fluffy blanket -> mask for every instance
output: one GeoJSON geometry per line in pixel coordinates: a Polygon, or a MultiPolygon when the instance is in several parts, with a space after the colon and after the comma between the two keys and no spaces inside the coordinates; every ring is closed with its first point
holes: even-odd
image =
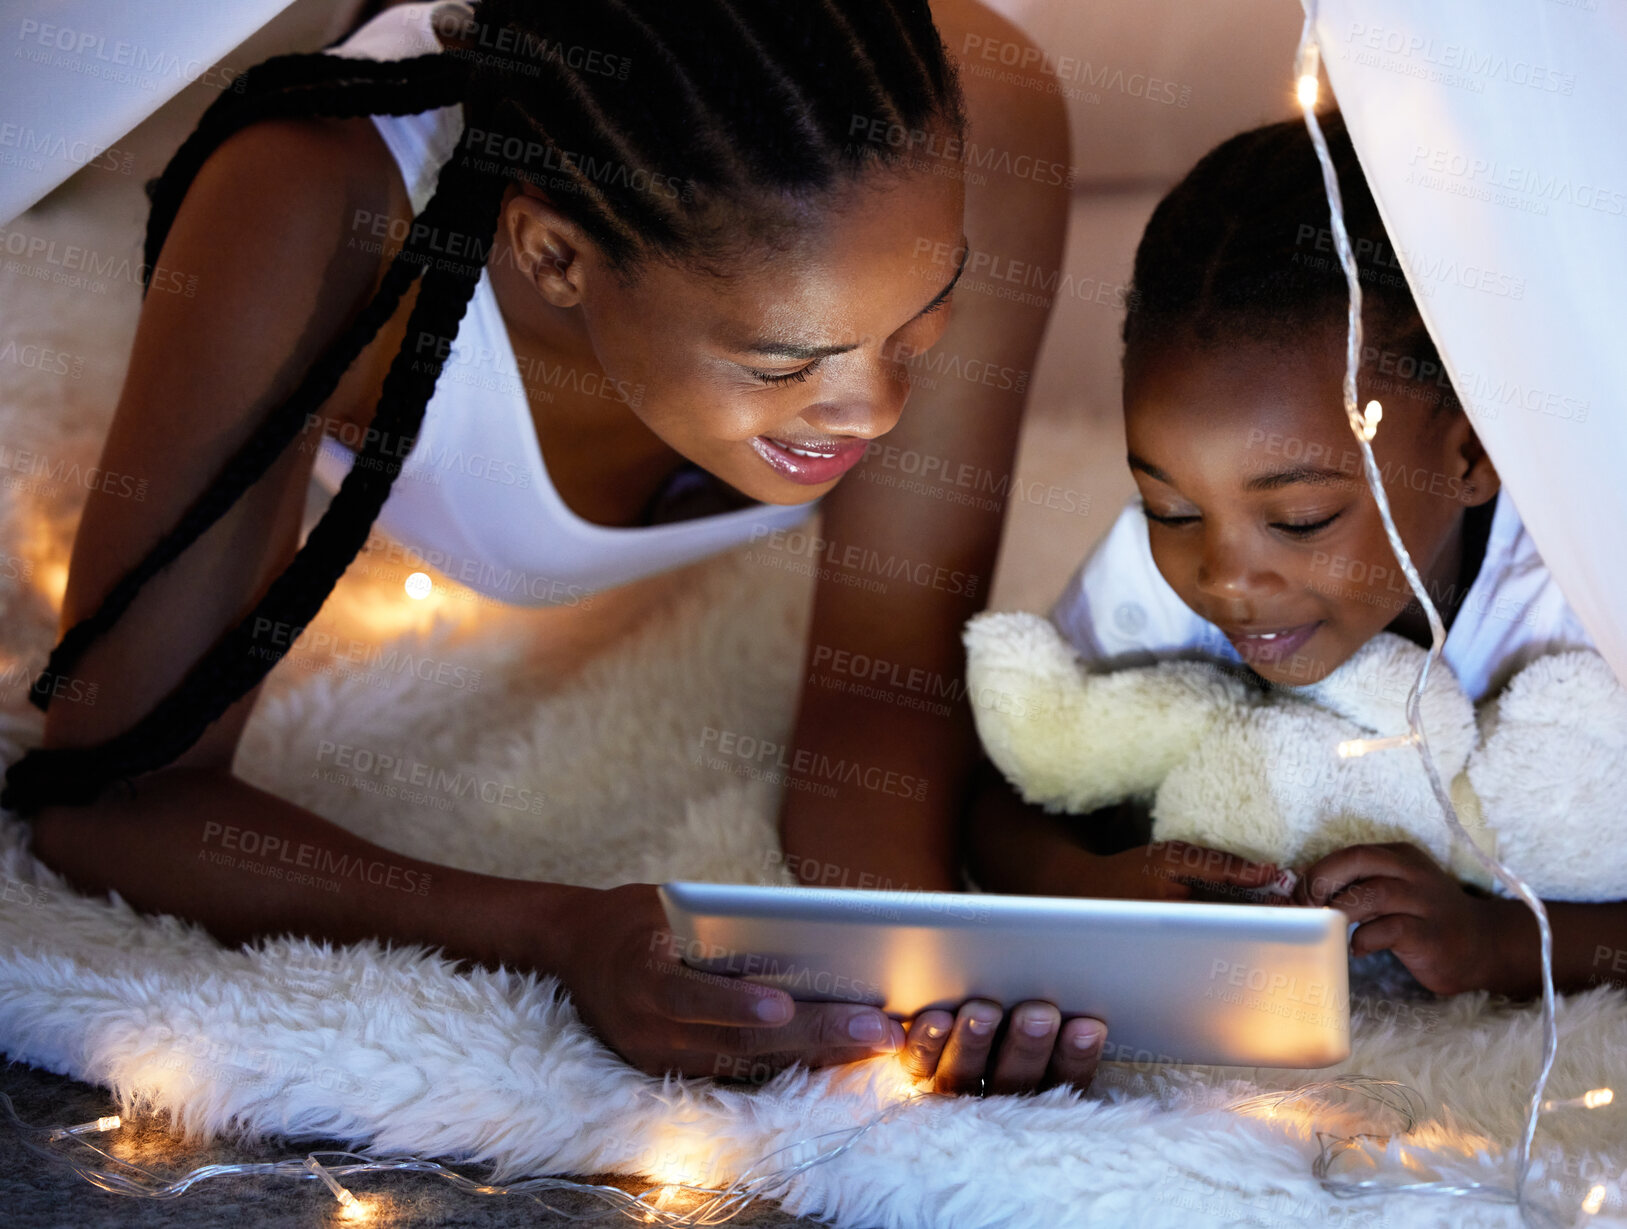
{"type": "MultiPolygon", "coordinates": [[[[121,901],[78,897],[29,857],[23,825],[0,815],[0,1051],[107,1087],[127,1112],[167,1114],[186,1132],[333,1136],[382,1149],[492,1163],[501,1174],[616,1172],[724,1184],[760,1155],[815,1134],[860,1124],[910,1091],[888,1058],[836,1071],[791,1071],[757,1088],[646,1077],[624,1065],[586,1030],[553,980],[515,972],[460,974],[433,952],[280,940],[237,951],[174,919],[140,916],[121,901]]],[[[691,570],[639,607],[603,612],[618,634],[589,653],[536,645],[536,623],[445,594],[432,618],[403,615],[402,569],[375,563],[353,570],[316,628],[335,637],[280,665],[244,737],[239,772],[395,849],[465,867],[593,884],[681,877],[772,881],[777,782],[748,775],[750,763],[716,753],[724,729],[783,740],[795,706],[809,579],[746,549],[691,570]],[[362,669],[335,649],[347,636],[456,670],[395,669],[376,656],[362,669]],[[391,793],[380,757],[408,765],[413,794],[391,793]]],[[[1252,1115],[1227,1108],[1239,1098],[1331,1074],[1126,1064],[1107,1065],[1087,1096],[1060,1089],[1029,1098],[911,1100],[834,1162],[806,1170],[782,1194],[786,1207],[854,1227],[1346,1225],[1516,1225],[1514,1210],[1494,1204],[1391,1196],[1347,1204],[1323,1192],[1309,1172],[1318,1130],[1363,1130],[1368,1107],[1310,1102],[1252,1115]]],[[[1441,1002],[1379,977],[1356,978],[1353,1056],[1340,1070],[1403,1081],[1418,1091],[1425,1115],[1413,1139],[1447,1175],[1499,1180],[1495,1155],[1516,1139],[1539,1054],[1537,1013],[1475,995],[1441,1002]]],[[[76,377],[43,362],[7,366],[0,421],[3,446],[87,467],[95,461],[134,304],[72,290],[51,295],[7,275],[4,337],[90,360],[76,377]]],[[[24,473],[16,459],[0,499],[0,599],[7,669],[0,757],[9,762],[39,731],[22,693],[51,643],[68,541],[83,494],[69,471],[24,473]]],[[[1627,1122],[1620,1107],[1553,1112],[1538,1137],[1541,1197],[1573,1212],[1596,1183],[1608,1185],[1601,1218],[1622,1207],[1616,1176],[1627,1162],[1627,1122]]],[[[1627,1082],[1627,1002],[1603,989],[1564,1001],[1554,1097],[1627,1082]]]]}

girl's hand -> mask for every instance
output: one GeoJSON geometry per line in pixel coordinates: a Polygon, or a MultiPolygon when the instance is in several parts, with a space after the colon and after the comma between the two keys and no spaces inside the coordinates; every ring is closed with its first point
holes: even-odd
{"type": "Polygon", "coordinates": [[[997,1029],[1003,1013],[999,1003],[976,998],[962,1005],[956,1014],[943,1010],[922,1011],[910,1022],[904,1067],[917,1080],[933,1079],[933,1091],[945,1093],[1024,1093],[1056,1084],[1070,1084],[1082,1090],[1089,1085],[1102,1054],[1107,1028],[1100,1020],[1075,1016],[1064,1022],[1058,1009],[1047,1001],[1027,1001],[1016,1006],[1003,1039],[996,1045],[997,1029]]]}
{"type": "MultiPolygon", "coordinates": [[[[1166,841],[1107,855],[1087,855],[1090,859],[1078,873],[1074,896],[1178,901],[1191,900],[1225,900],[1254,901],[1256,892],[1273,881],[1278,872],[1275,866],[1250,861],[1225,852],[1180,841],[1166,841]]],[[[1270,897],[1261,903],[1274,903],[1270,897]]]]}
{"type": "Polygon", "coordinates": [[[904,1028],[876,1008],[853,1004],[795,1002],[785,991],[732,977],[698,971],[683,964],[681,947],[674,940],[653,884],[632,884],[601,891],[579,889],[557,919],[561,931],[554,967],[571,992],[578,1014],[601,1039],[631,1064],[652,1075],[675,1071],[687,1076],[760,1081],[797,1061],[812,1067],[855,1061],[902,1048],[904,1028]]]}
{"type": "Polygon", "coordinates": [[[1298,903],[1335,907],[1360,924],[1351,937],[1351,952],[1355,957],[1382,950],[1391,950],[1421,984],[1437,994],[1454,994],[1470,990],[1495,988],[1509,946],[1505,932],[1508,912],[1497,899],[1472,895],[1419,847],[1406,843],[1349,846],[1320,860],[1305,871],[1295,892],[1298,903]]]}

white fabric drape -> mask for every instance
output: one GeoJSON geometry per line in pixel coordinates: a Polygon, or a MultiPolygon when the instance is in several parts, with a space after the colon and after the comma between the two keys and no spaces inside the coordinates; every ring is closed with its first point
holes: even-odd
{"type": "MultiPolygon", "coordinates": [[[[124,0],[0,0],[0,43],[5,49],[0,91],[0,226],[10,221],[83,166],[118,155],[107,153],[123,136],[193,80],[209,78],[220,58],[288,7],[292,0],[231,0],[227,2],[142,4],[124,0]]],[[[219,86],[230,80],[219,73],[219,86]]]]}
{"type": "Polygon", "coordinates": [[[1316,25],[1328,76],[1404,270],[1452,380],[1543,558],[1618,678],[1627,681],[1627,428],[1621,391],[1627,379],[1627,7],[1613,0],[1322,0],[1316,25]]]}

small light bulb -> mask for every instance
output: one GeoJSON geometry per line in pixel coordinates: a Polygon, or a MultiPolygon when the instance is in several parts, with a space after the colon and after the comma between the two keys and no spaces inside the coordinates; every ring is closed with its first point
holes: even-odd
{"type": "Polygon", "coordinates": [[[1383,412],[1381,403],[1376,400],[1370,400],[1364,409],[1363,417],[1362,436],[1364,440],[1371,441],[1376,434],[1378,426],[1382,420],[1383,412]]]}
{"type": "Polygon", "coordinates": [[[1584,1213],[1591,1216],[1599,1212],[1604,1204],[1607,1192],[1605,1186],[1601,1184],[1595,1184],[1590,1190],[1584,1199],[1582,1205],[1582,1209],[1584,1213]]]}
{"type": "Polygon", "coordinates": [[[413,573],[406,578],[405,589],[408,596],[416,600],[420,600],[428,596],[433,588],[433,580],[425,573],[420,571],[413,573]]]}
{"type": "Polygon", "coordinates": [[[332,1193],[340,1206],[342,1214],[346,1219],[359,1220],[368,1217],[368,1210],[352,1193],[336,1180],[318,1160],[314,1154],[309,1154],[305,1162],[306,1166],[332,1193]]]}
{"type": "Polygon", "coordinates": [[[1588,1091],[1582,1098],[1584,1107],[1591,1109],[1608,1105],[1613,1102],[1613,1090],[1605,1087],[1588,1091]]]}
{"type": "Polygon", "coordinates": [[[49,1139],[55,1140],[97,1132],[105,1132],[120,1129],[123,1120],[117,1115],[102,1116],[93,1121],[55,1130],[50,1134],[49,1139]]]}
{"type": "Polygon", "coordinates": [[[1413,734],[1405,734],[1373,739],[1354,739],[1341,741],[1337,746],[1337,754],[1342,758],[1358,758],[1371,752],[1410,745],[1415,741],[1413,734]]]}
{"type": "Polygon", "coordinates": [[[1310,41],[1303,49],[1298,69],[1296,87],[1296,95],[1301,107],[1307,111],[1313,110],[1319,95],[1319,83],[1318,79],[1320,59],[1319,45],[1310,41]]]}

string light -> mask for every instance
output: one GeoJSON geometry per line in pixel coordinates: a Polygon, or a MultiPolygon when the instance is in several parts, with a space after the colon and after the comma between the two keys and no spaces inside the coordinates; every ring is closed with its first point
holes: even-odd
{"type": "Polygon", "coordinates": [[[90,1122],[53,1130],[48,1138],[52,1140],[92,1133],[101,1133],[116,1130],[123,1124],[120,1115],[111,1115],[102,1117],[90,1122]]]}
{"type": "Polygon", "coordinates": [[[346,1188],[321,1164],[314,1153],[308,1155],[305,1160],[306,1166],[332,1193],[348,1219],[360,1219],[365,1213],[356,1197],[346,1188]]]}
{"type": "Polygon", "coordinates": [[[1542,1112],[1549,1112],[1558,1109],[1578,1108],[1593,1109],[1610,1105],[1613,1101],[1613,1090],[1609,1088],[1597,1088],[1589,1091],[1579,1097],[1563,1100],[1547,1100],[1542,1103],[1542,1112]]]}
{"type": "Polygon", "coordinates": [[[428,574],[421,571],[415,571],[408,576],[403,584],[408,597],[417,600],[424,600],[433,590],[433,580],[428,574]]]}
{"type": "Polygon", "coordinates": [[[1383,416],[1383,411],[1381,403],[1375,399],[1368,402],[1363,411],[1361,433],[1363,440],[1370,441],[1376,436],[1377,430],[1383,416]]]}
{"type": "MultiPolygon", "coordinates": [[[[867,1133],[928,1093],[913,1091],[898,1097],[858,1126],[824,1132],[780,1147],[751,1163],[729,1186],[715,1189],[673,1180],[636,1195],[613,1186],[548,1177],[527,1179],[502,1186],[480,1183],[437,1162],[416,1157],[374,1158],[352,1152],[328,1151],[272,1162],[207,1165],[170,1179],[108,1153],[83,1137],[91,1131],[118,1129],[123,1120],[114,1115],[77,1127],[48,1130],[23,1122],[8,1095],[0,1091],[0,1104],[28,1150],[54,1163],[64,1164],[90,1183],[109,1193],[149,1199],[174,1199],[201,1181],[225,1177],[268,1176],[320,1181],[332,1192],[346,1220],[363,1221],[371,1217],[371,1208],[344,1186],[340,1179],[371,1173],[408,1172],[438,1176],[466,1193],[482,1195],[526,1195],[556,1216],[583,1223],[618,1217],[672,1229],[694,1229],[727,1223],[759,1200],[779,1197],[797,1176],[844,1155],[867,1133]],[[539,1196],[544,1192],[593,1196],[605,1206],[585,1215],[556,1207],[539,1196]],[[71,1142],[107,1161],[107,1167],[84,1163],[58,1149],[45,1146],[39,1139],[71,1142]],[[774,1167],[775,1158],[812,1147],[815,1153],[806,1159],[774,1167]]],[[[892,1088],[878,1081],[877,1090],[892,1097],[892,1088]]]]}
{"type": "Polygon", "coordinates": [[[1416,746],[1433,793],[1449,828],[1486,870],[1523,901],[1536,917],[1540,939],[1544,1037],[1542,1062],[1515,1157],[1515,1176],[1512,1192],[1471,1183],[1468,1187],[1439,1183],[1396,1184],[1333,1181],[1327,1177],[1327,1152],[1313,1169],[1326,1190],[1347,1195],[1399,1189],[1438,1194],[1469,1194],[1510,1199],[1530,1223],[1524,1189],[1532,1162],[1532,1143],[1558,1046],[1550,921],[1543,903],[1525,881],[1479,846],[1464,828],[1434,763],[1421,717],[1421,701],[1431,668],[1441,655],[1446,634],[1443,623],[1397,530],[1371,446],[1383,409],[1371,402],[1365,415],[1357,410],[1357,386],[1362,336],[1360,279],[1346,226],[1335,168],[1314,109],[1318,92],[1305,83],[1316,81],[1321,60],[1315,33],[1317,0],[1302,0],[1306,15],[1296,58],[1297,95],[1321,168],[1329,205],[1334,244],[1346,279],[1349,297],[1344,402],[1349,424],[1361,450],[1366,480],[1376,502],[1390,546],[1409,585],[1428,618],[1432,641],[1407,698],[1406,713],[1410,734],[1387,739],[1355,740],[1340,745],[1339,754],[1347,757],[1386,747],[1416,746]]]}
{"type": "Polygon", "coordinates": [[[1356,758],[1375,751],[1395,748],[1413,744],[1416,740],[1412,733],[1371,739],[1360,738],[1341,741],[1337,747],[1337,753],[1342,758],[1356,758]]]}

